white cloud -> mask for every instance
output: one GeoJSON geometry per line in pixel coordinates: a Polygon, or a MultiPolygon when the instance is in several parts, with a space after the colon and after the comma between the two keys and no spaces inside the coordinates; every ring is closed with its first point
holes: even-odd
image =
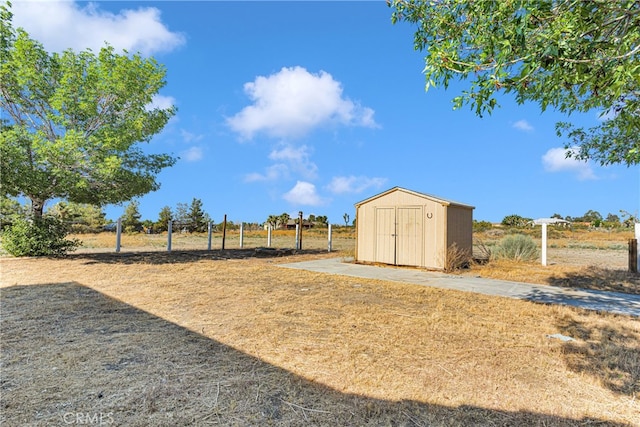
{"type": "Polygon", "coordinates": [[[360,193],[370,188],[379,188],[387,182],[387,179],[378,177],[371,178],[363,176],[344,176],[340,177],[334,177],[327,187],[329,191],[335,194],[355,194],[360,193]]]}
{"type": "Polygon", "coordinates": [[[317,165],[310,160],[310,149],[305,145],[299,147],[295,147],[291,145],[285,144],[279,149],[273,150],[269,155],[269,159],[277,161],[280,161],[281,166],[285,166],[292,171],[301,175],[306,179],[315,179],[317,176],[317,165]]]}
{"type": "Polygon", "coordinates": [[[374,111],[343,97],[343,89],[340,82],[334,80],[332,76],[324,71],[314,74],[301,67],[297,67],[283,68],[278,72],[267,77],[259,76],[253,81],[244,84],[244,91],[253,103],[235,115],[227,119],[227,124],[244,139],[251,139],[258,133],[263,133],[271,137],[289,139],[302,137],[314,129],[323,125],[338,124],[353,126],[378,127],[373,117],[374,111]]]}
{"type": "Polygon", "coordinates": [[[597,179],[597,178],[589,162],[577,160],[573,158],[567,158],[566,154],[567,150],[564,148],[551,148],[542,156],[542,161],[546,171],[553,172],[561,172],[565,171],[569,172],[573,172],[577,174],[578,179],[583,180],[588,180],[597,179]]]}
{"type": "Polygon", "coordinates": [[[77,50],[91,49],[96,53],[108,42],[118,52],[124,49],[132,53],[139,52],[145,56],[160,52],[170,51],[185,43],[185,37],[181,34],[172,32],[162,23],[160,10],[153,7],[139,7],[135,9],[123,9],[117,14],[100,9],[96,3],[87,3],[83,8],[80,3],[72,1],[19,1],[12,2],[13,22],[15,27],[23,27],[33,39],[40,41],[47,50],[58,52],[70,48],[77,50]]]}
{"type": "Polygon", "coordinates": [[[181,158],[188,162],[194,162],[198,161],[202,159],[204,155],[203,149],[200,147],[194,146],[186,150],[181,153],[181,158]]]}
{"type": "Polygon", "coordinates": [[[512,125],[513,128],[526,132],[532,132],[534,129],[532,125],[527,121],[523,119],[516,122],[512,125]]]}
{"type": "Polygon", "coordinates": [[[157,94],[153,96],[152,101],[148,106],[151,109],[159,108],[157,109],[168,109],[175,105],[177,101],[172,97],[157,94]]]}
{"type": "Polygon", "coordinates": [[[275,181],[281,178],[285,178],[289,176],[289,169],[286,165],[282,164],[276,164],[267,168],[265,174],[255,173],[251,173],[246,175],[244,179],[245,182],[275,181]]]}
{"type": "Polygon", "coordinates": [[[203,135],[197,134],[192,133],[184,129],[181,129],[180,132],[182,138],[185,143],[190,143],[199,141],[203,139],[203,135]]]}
{"type": "Polygon", "coordinates": [[[311,183],[302,181],[298,181],[294,187],[288,192],[283,195],[284,199],[293,204],[299,205],[318,206],[323,205],[325,202],[317,193],[315,185],[311,183]]]}

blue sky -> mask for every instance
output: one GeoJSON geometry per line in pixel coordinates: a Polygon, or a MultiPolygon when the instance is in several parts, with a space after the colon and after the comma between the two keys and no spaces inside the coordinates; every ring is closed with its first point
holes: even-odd
{"type": "MultiPolygon", "coordinates": [[[[155,101],[160,105],[177,105],[178,113],[145,148],[149,152],[167,152],[180,157],[178,163],[157,176],[162,188],[138,199],[143,219],[156,220],[161,208],[200,199],[213,221],[220,222],[225,214],[234,222],[262,222],[272,213],[327,215],[332,223],[342,223],[345,212],[354,218],[354,204],[395,185],[476,206],[473,219],[497,222],[510,213],[533,218],[561,215],[580,216],[590,209],[620,215],[620,209],[634,213],[640,209],[640,167],[606,166],[564,159],[563,141],[555,135],[554,123],[568,117],[550,110],[542,114],[536,105],[518,105],[510,98],[500,98],[501,107],[482,119],[466,108],[453,111],[451,101],[465,86],[464,82],[425,91],[423,54],[413,50],[413,28],[407,23],[392,25],[386,1],[352,2],[221,2],[211,1],[68,2],[13,1],[14,25],[23,27],[50,51],[99,49],[106,41],[116,48],[150,55],[167,68],[167,84],[155,101]]],[[[598,124],[598,111],[569,117],[572,122],[588,126],[598,124]]],[[[114,220],[124,212],[124,206],[107,206],[107,217],[114,220]]]]}

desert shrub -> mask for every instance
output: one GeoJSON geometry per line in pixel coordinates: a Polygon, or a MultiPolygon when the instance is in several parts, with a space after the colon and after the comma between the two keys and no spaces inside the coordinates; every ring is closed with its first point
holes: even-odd
{"type": "Polygon", "coordinates": [[[489,230],[493,227],[492,223],[488,221],[481,221],[473,220],[473,231],[476,232],[480,232],[484,231],[489,230]]]}
{"type": "Polygon", "coordinates": [[[448,247],[447,251],[447,255],[445,263],[445,272],[451,272],[456,271],[464,268],[468,268],[471,259],[471,255],[470,251],[459,247],[454,243],[448,247]]]}
{"type": "Polygon", "coordinates": [[[514,234],[503,237],[493,249],[491,254],[493,259],[505,259],[519,261],[529,261],[535,259],[538,255],[538,250],[534,240],[529,236],[521,234],[514,234]]]}
{"type": "Polygon", "coordinates": [[[60,256],[65,254],[69,251],[75,250],[80,244],[80,241],[76,239],[69,240],[65,238],[68,232],[67,228],[63,222],[55,218],[46,216],[32,221],[21,218],[15,221],[12,226],[5,230],[2,235],[2,245],[5,251],[14,256],[60,256]]]}

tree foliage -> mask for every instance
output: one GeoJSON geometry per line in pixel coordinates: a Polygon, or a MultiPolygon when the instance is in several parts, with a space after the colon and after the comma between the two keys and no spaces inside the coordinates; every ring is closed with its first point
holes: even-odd
{"type": "Polygon", "coordinates": [[[122,217],[122,226],[125,232],[129,233],[138,232],[142,230],[142,226],[141,215],[139,211],[139,201],[133,200],[126,206],[125,211],[122,217]]]}
{"type": "Polygon", "coordinates": [[[203,204],[200,199],[194,198],[190,204],[187,216],[188,220],[187,229],[190,232],[202,232],[207,231],[208,224],[211,220],[209,216],[203,209],[203,204]]]}
{"type": "Polygon", "coordinates": [[[568,123],[557,123],[557,133],[570,139],[565,145],[568,155],[581,159],[591,158],[603,164],[619,163],[632,165],[640,163],[640,3],[636,0],[515,0],[493,1],[443,0],[434,1],[416,0],[387,0],[392,11],[392,22],[404,21],[418,25],[414,38],[414,49],[426,52],[425,62],[426,88],[437,85],[447,88],[451,80],[471,80],[470,87],[453,100],[455,109],[467,104],[479,115],[490,113],[497,105],[496,93],[512,94],[518,103],[535,102],[544,110],[550,107],[567,114],[595,110],[605,113],[609,119],[589,129],[578,128],[568,123]]]}
{"type": "Polygon", "coordinates": [[[101,207],[92,205],[61,201],[46,211],[46,215],[56,217],[68,226],[71,232],[76,233],[93,233],[101,231],[106,223],[106,215],[104,211],[101,207]]]}
{"type": "Polygon", "coordinates": [[[143,58],[139,55],[117,54],[108,44],[96,54],[89,50],[77,53],[71,50],[50,54],[22,29],[13,29],[10,10],[3,4],[0,8],[0,106],[2,110],[0,128],[1,194],[25,197],[31,201],[33,215],[41,218],[46,200],[58,198],[73,202],[100,205],[122,202],[158,189],[159,185],[155,178],[162,169],[175,164],[175,159],[166,154],[145,154],[139,144],[148,141],[161,131],[176,109],[152,107],[152,99],[165,84],[165,70],[153,58],[143,58]]]}
{"type": "Polygon", "coordinates": [[[26,217],[27,208],[14,198],[4,196],[0,194],[0,231],[6,228],[11,226],[14,222],[20,218],[26,217]]]}
{"type": "Polygon", "coordinates": [[[505,216],[501,222],[502,225],[512,227],[524,227],[528,225],[531,221],[531,219],[522,217],[522,216],[516,214],[512,214],[512,215],[505,216]]]}
{"type": "Polygon", "coordinates": [[[169,206],[164,206],[159,213],[158,220],[155,222],[154,227],[156,232],[163,232],[168,230],[168,226],[169,222],[173,220],[173,212],[169,206]]]}

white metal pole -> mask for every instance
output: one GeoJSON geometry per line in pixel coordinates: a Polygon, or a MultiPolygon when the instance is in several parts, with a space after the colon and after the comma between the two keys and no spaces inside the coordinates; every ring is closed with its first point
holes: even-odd
{"type": "Polygon", "coordinates": [[[169,219],[168,224],[167,247],[167,251],[170,252],[171,252],[172,248],[172,221],[170,220],[169,219]]]}
{"type": "Polygon", "coordinates": [[[122,225],[122,221],[120,217],[117,221],[116,230],[116,253],[120,252],[121,246],[121,239],[122,225]]]}
{"type": "Polygon", "coordinates": [[[329,222],[328,227],[328,252],[331,252],[332,250],[332,226],[329,222]]]}
{"type": "Polygon", "coordinates": [[[268,226],[268,232],[267,247],[269,247],[270,248],[272,244],[272,227],[270,223],[268,226]]]}
{"type": "Polygon", "coordinates": [[[208,243],[207,250],[210,251],[211,251],[212,243],[212,223],[210,220],[208,223],[208,243]]]}
{"type": "Polygon", "coordinates": [[[245,223],[241,222],[240,227],[240,238],[239,245],[242,250],[243,247],[243,242],[244,228],[244,224],[245,223]]]}
{"type": "Polygon", "coordinates": [[[299,239],[300,225],[298,224],[296,224],[296,232],[295,236],[296,246],[296,250],[299,250],[299,239]]]}
{"type": "Polygon", "coordinates": [[[542,248],[541,246],[542,254],[541,253],[542,260],[542,265],[545,266],[547,265],[547,224],[543,222],[542,227],[542,248]]]}

